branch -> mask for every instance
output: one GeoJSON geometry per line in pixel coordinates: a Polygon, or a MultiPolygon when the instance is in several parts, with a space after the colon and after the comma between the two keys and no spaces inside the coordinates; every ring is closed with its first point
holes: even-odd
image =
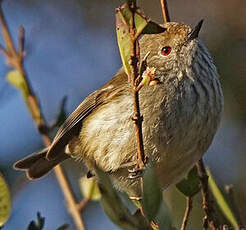
{"type": "Polygon", "coordinates": [[[179,230],[185,230],[187,225],[188,221],[192,208],[192,198],[190,197],[186,197],[186,208],[182,223],[181,229],[179,230]]]}
{"type": "MultiPolygon", "coordinates": [[[[25,100],[27,106],[30,112],[39,132],[43,139],[45,146],[49,146],[51,144],[51,140],[48,135],[48,127],[45,121],[43,116],[37,99],[33,91],[29,82],[23,65],[24,57],[24,28],[20,26],[19,33],[19,52],[17,52],[15,48],[3,13],[2,6],[2,1],[0,1],[0,23],[2,27],[2,32],[5,43],[6,48],[0,46],[0,49],[7,61],[7,64],[14,69],[18,70],[21,75],[22,76],[26,86],[25,92],[27,95],[27,100],[25,100]]],[[[57,165],[54,169],[55,174],[66,200],[68,208],[71,214],[76,225],[78,230],[83,230],[85,229],[82,218],[80,214],[79,210],[71,188],[67,179],[61,166],[57,165]]]]}
{"type": "Polygon", "coordinates": [[[170,18],[168,9],[167,0],[160,0],[161,4],[162,11],[163,17],[163,19],[164,23],[169,22],[170,22],[170,18]]]}
{"type": "Polygon", "coordinates": [[[130,27],[130,32],[132,44],[131,49],[131,59],[130,63],[131,69],[131,73],[130,80],[132,84],[133,88],[134,110],[134,115],[132,120],[135,122],[136,131],[137,145],[137,168],[139,169],[143,169],[145,165],[144,163],[145,161],[144,147],[143,140],[142,127],[143,117],[141,116],[139,102],[139,92],[137,88],[138,84],[137,80],[139,73],[138,66],[139,60],[139,56],[137,52],[138,43],[137,40],[135,22],[135,13],[137,9],[136,2],[136,0],[132,0],[134,1],[128,1],[129,8],[132,12],[131,16],[130,27]]]}
{"type": "Polygon", "coordinates": [[[90,200],[90,198],[86,198],[82,199],[77,205],[77,209],[80,211],[83,211],[89,202],[90,200]]]}
{"type": "Polygon", "coordinates": [[[24,49],[25,35],[25,31],[23,27],[21,25],[19,28],[18,40],[19,42],[19,54],[23,60],[24,57],[24,49]]]}
{"type": "Polygon", "coordinates": [[[201,188],[203,207],[204,211],[206,215],[204,218],[204,220],[203,229],[207,229],[209,224],[212,230],[216,230],[220,229],[220,225],[216,217],[213,205],[212,197],[211,199],[208,185],[208,176],[205,169],[204,164],[202,159],[200,159],[198,163],[196,165],[198,171],[198,175],[200,179],[201,183],[201,188]]]}

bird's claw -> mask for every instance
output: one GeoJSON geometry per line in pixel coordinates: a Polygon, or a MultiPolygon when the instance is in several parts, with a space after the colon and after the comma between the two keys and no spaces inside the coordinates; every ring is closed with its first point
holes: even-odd
{"type": "MultiPolygon", "coordinates": [[[[130,179],[134,179],[142,177],[145,169],[145,167],[143,168],[138,168],[136,167],[132,169],[128,169],[129,174],[128,178],[130,179]]],[[[147,156],[145,156],[144,163],[144,165],[146,165],[149,159],[149,157],[147,156]]]]}
{"type": "Polygon", "coordinates": [[[136,168],[132,168],[134,169],[128,169],[129,174],[128,178],[130,179],[134,179],[139,178],[143,176],[144,168],[142,169],[136,168]]]}

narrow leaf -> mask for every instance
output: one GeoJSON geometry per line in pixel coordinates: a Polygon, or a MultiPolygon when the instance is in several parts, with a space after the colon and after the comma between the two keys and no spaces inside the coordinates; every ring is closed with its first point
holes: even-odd
{"type": "Polygon", "coordinates": [[[156,216],[159,210],[161,202],[162,202],[162,193],[157,181],[157,179],[154,172],[153,164],[151,160],[149,160],[148,165],[147,163],[143,178],[143,206],[146,216],[150,222],[156,216]]]}
{"type": "Polygon", "coordinates": [[[131,71],[130,70],[130,59],[131,49],[132,43],[130,33],[130,23],[129,25],[130,17],[131,13],[127,5],[124,5],[120,8],[116,9],[116,16],[115,14],[116,20],[116,30],[118,45],[122,61],[125,71],[129,77],[131,71]]]}
{"type": "Polygon", "coordinates": [[[207,168],[206,170],[209,177],[208,183],[212,193],[218,205],[223,213],[227,219],[232,225],[235,229],[239,229],[239,225],[238,224],[235,216],[225,198],[220,190],[213,177],[209,169],[207,168]]]}
{"type": "MultiPolygon", "coordinates": [[[[116,15],[115,13],[116,21],[116,29],[118,45],[119,48],[122,61],[125,71],[128,75],[129,76],[131,71],[130,70],[130,64],[132,41],[133,43],[132,38],[130,34],[130,22],[132,14],[132,13],[127,4],[125,4],[121,7],[116,9],[116,15]]],[[[139,10],[138,9],[134,16],[134,20],[136,29],[135,38],[133,39],[137,39],[142,33],[148,33],[146,34],[155,33],[160,33],[166,30],[162,27],[146,18],[144,14],[139,10]]]]}
{"type": "Polygon", "coordinates": [[[200,180],[197,173],[197,168],[195,167],[193,167],[189,172],[185,178],[176,185],[176,188],[183,194],[188,197],[192,197],[197,194],[200,190],[201,189],[200,184],[200,180]]]}
{"type": "Polygon", "coordinates": [[[146,167],[143,178],[143,200],[142,200],[144,211],[146,216],[150,222],[152,221],[159,226],[159,229],[164,230],[172,230],[172,220],[170,212],[162,197],[162,191],[159,186],[157,179],[155,175],[153,164],[150,158],[146,167]]]}
{"type": "Polygon", "coordinates": [[[8,187],[1,173],[0,174],[0,227],[4,225],[4,223],[6,223],[9,217],[11,209],[11,203],[10,192],[8,187]]]}
{"type": "Polygon", "coordinates": [[[120,192],[118,192],[114,189],[109,177],[102,171],[98,169],[96,172],[100,182],[99,187],[101,194],[101,203],[105,212],[115,224],[116,224],[121,228],[125,230],[134,230],[138,229],[145,230],[149,230],[151,229],[146,221],[146,219],[141,215],[137,215],[137,214],[133,216],[125,206],[120,197],[118,194],[120,192]]]}
{"type": "Polygon", "coordinates": [[[142,34],[156,34],[164,32],[167,29],[158,24],[154,22],[150,21],[149,21],[146,27],[142,30],[142,34]]]}
{"type": "Polygon", "coordinates": [[[155,223],[159,226],[159,230],[174,230],[174,228],[172,226],[172,219],[171,214],[165,202],[163,201],[162,200],[157,216],[153,219],[155,223]]]}

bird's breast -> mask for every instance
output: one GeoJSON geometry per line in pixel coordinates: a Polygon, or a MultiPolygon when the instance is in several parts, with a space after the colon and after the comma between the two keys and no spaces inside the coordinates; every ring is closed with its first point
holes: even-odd
{"type": "MultiPolygon", "coordinates": [[[[189,79],[181,83],[177,80],[173,80],[168,83],[153,86],[143,87],[140,92],[140,107],[143,118],[143,128],[144,146],[146,155],[151,156],[156,164],[157,171],[162,187],[165,187],[181,176],[196,162],[207,149],[211,142],[217,127],[220,118],[220,114],[215,114],[214,110],[207,107],[205,94],[197,94],[195,86],[196,82],[192,82],[189,79]]],[[[116,172],[130,162],[136,162],[136,138],[135,125],[131,118],[133,114],[133,99],[130,91],[120,95],[109,102],[101,106],[84,120],[81,132],[75,148],[73,148],[73,154],[76,158],[85,160],[89,166],[94,167],[95,165],[108,172],[116,172]]],[[[212,102],[211,106],[215,106],[212,102]]]]}

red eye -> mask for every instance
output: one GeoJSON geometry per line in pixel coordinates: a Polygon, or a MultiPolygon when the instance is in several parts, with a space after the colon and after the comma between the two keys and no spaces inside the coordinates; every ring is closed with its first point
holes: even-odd
{"type": "Polygon", "coordinates": [[[164,47],[163,47],[161,51],[162,55],[166,56],[170,54],[171,50],[171,47],[170,46],[166,46],[164,47]]]}

